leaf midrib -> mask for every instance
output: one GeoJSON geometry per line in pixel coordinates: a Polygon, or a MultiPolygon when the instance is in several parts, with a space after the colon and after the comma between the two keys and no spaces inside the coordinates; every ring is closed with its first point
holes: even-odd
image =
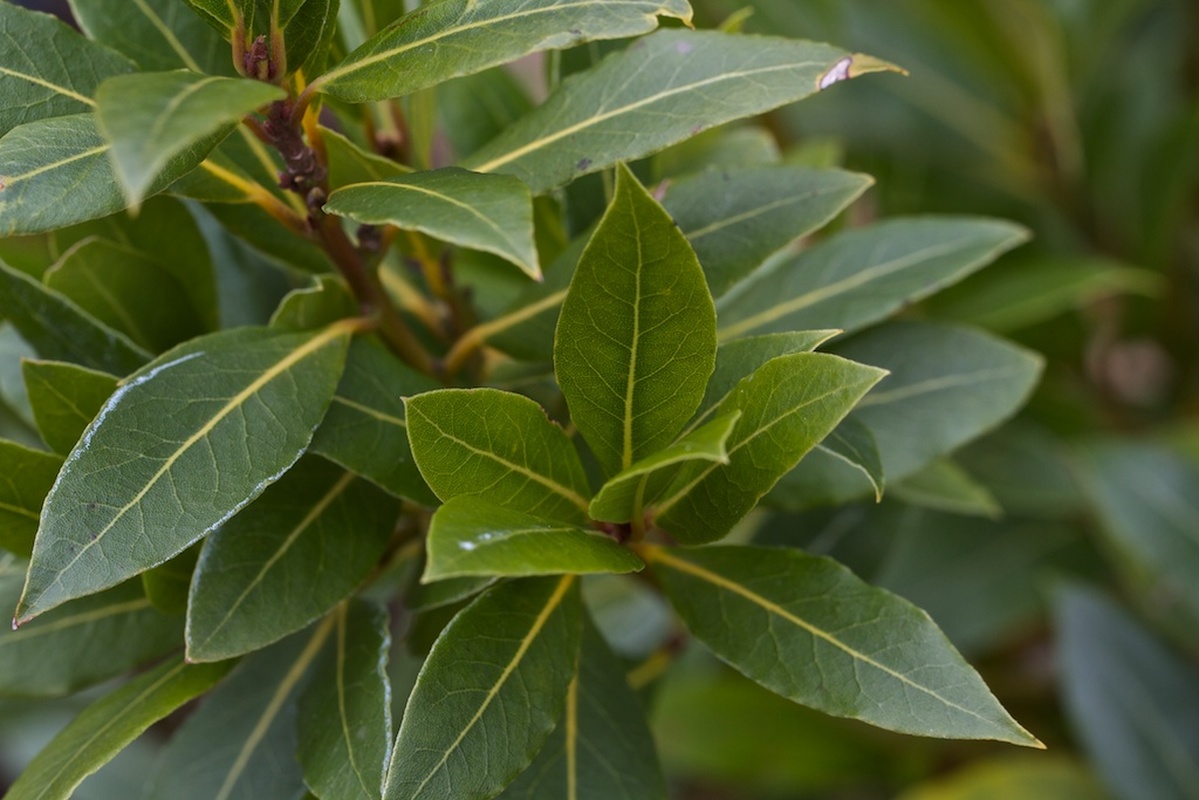
{"type": "Polygon", "coordinates": [[[95,101],[67,87],[59,85],[34,75],[25,73],[2,66],[0,66],[0,74],[5,74],[21,80],[25,80],[48,89],[54,92],[95,108],[95,101]]]}

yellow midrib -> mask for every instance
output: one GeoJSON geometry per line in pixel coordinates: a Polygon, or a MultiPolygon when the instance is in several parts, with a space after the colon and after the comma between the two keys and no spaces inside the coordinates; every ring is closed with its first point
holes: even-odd
{"type": "Polygon", "coordinates": [[[96,105],[95,101],[67,87],[59,85],[33,75],[8,68],[0,66],[0,74],[8,75],[18,79],[25,80],[92,107],[96,105]]]}

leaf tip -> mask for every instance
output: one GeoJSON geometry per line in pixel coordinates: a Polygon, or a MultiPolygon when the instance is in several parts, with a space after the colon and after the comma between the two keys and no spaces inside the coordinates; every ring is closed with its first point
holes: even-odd
{"type": "Polygon", "coordinates": [[[868,73],[884,71],[895,72],[905,76],[909,73],[902,68],[890,63],[862,53],[855,53],[844,56],[827,69],[817,80],[817,88],[822,91],[841,81],[852,79],[868,73]]]}

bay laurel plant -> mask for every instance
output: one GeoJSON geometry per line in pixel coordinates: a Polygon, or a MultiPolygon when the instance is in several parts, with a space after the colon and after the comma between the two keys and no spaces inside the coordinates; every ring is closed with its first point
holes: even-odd
{"type": "Polygon", "coordinates": [[[157,721],[172,717],[147,796],[178,798],[665,798],[667,792],[641,702],[687,637],[777,694],[821,711],[909,734],[1036,745],[923,611],[828,559],[756,541],[754,521],[811,495],[845,499],[938,482],[937,459],[1015,412],[1037,379],[1038,359],[981,331],[890,317],[1024,240],[1020,227],[983,218],[919,217],[846,227],[842,212],[870,186],[868,176],[784,160],[755,117],[889,64],[823,44],[693,28],[686,0],[435,0],[410,11],[392,0],[75,0],[78,29],[5,1],[0,13],[0,309],[6,322],[3,395],[0,592],[15,628],[0,634],[0,694],[49,699],[114,679],[27,765],[8,797],[65,797],[157,721]]]}

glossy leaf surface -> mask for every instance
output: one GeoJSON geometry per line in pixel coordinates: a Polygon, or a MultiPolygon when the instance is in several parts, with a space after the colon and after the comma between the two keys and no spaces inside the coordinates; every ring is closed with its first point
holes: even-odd
{"type": "Polygon", "coordinates": [[[493,797],[528,765],[551,732],[563,708],[578,656],[582,609],[575,578],[534,578],[502,584],[488,591],[457,616],[438,639],[424,665],[410,697],[393,751],[383,793],[386,800],[413,800],[453,796],[493,797]]]}
{"type": "Polygon", "coordinates": [[[459,497],[451,500],[437,510],[430,525],[427,544],[428,559],[422,581],[429,582],[451,577],[470,576],[521,576],[639,571],[644,565],[638,558],[613,539],[595,531],[545,520],[535,516],[491,503],[484,497],[459,497]]]}
{"type": "Polygon", "coordinates": [[[686,0],[613,0],[585,2],[574,0],[526,0],[518,4],[470,2],[466,0],[438,0],[388,26],[319,78],[315,88],[346,101],[361,102],[404,96],[452,78],[477,72],[541,50],[565,48],[588,40],[626,37],[648,32],[657,26],[657,14],[689,20],[692,13],[686,0]]]}
{"type": "Polygon", "coordinates": [[[45,505],[26,589],[16,616],[23,622],[65,601],[110,586],[175,555],[250,501],[292,464],[307,445],[340,377],[351,328],[340,324],[317,333],[282,333],[259,329],[236,329],[199,338],[170,352],[125,383],[108,402],[71,455],[45,505]]]}
{"type": "Polygon", "coordinates": [[[861,582],[845,568],[827,558],[810,557],[796,550],[746,547],[715,547],[698,550],[652,549],[644,553],[690,631],[718,655],[751,678],[786,697],[834,715],[850,717],[892,730],[949,738],[993,739],[1029,746],[1041,745],[1006,713],[978,676],[925,614],[903,599],[861,582]]]}
{"type": "Polygon", "coordinates": [[[183,3],[173,0],[69,0],[73,16],[88,36],[123,54],[148,72],[185,68],[197,73],[217,75],[234,75],[229,45],[183,3]]]}
{"type": "Polygon", "coordinates": [[[700,265],[683,234],[627,168],[619,168],[615,198],[579,260],[559,317],[554,348],[555,374],[571,411],[571,418],[608,474],[615,474],[671,442],[697,408],[715,362],[715,312],[700,265]]]}

